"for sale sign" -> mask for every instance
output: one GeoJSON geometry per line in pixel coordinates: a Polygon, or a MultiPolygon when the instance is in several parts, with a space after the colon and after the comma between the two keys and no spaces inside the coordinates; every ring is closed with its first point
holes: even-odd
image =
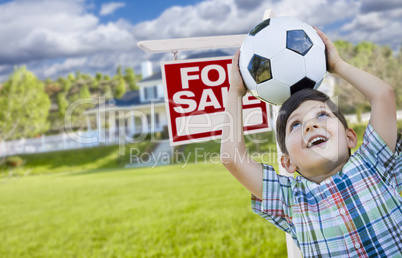
{"type": "MultiPolygon", "coordinates": [[[[229,81],[232,57],[221,57],[219,58],[197,59],[166,62],[162,62],[162,73],[165,89],[165,96],[167,97],[166,106],[168,117],[168,124],[171,146],[215,139],[220,137],[224,123],[225,111],[224,113],[228,91],[230,86],[229,81]]],[[[267,131],[270,130],[268,119],[268,104],[247,93],[243,98],[243,111],[244,133],[247,134],[267,131]]]]}

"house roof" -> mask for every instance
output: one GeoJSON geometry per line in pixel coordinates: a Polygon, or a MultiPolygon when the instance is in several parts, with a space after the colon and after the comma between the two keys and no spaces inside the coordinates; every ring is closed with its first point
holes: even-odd
{"type": "Polygon", "coordinates": [[[135,105],[140,103],[140,94],[139,90],[132,90],[134,91],[129,91],[124,94],[122,98],[118,99],[116,98],[112,99],[115,101],[115,106],[130,106],[135,105]]]}
{"type": "Polygon", "coordinates": [[[114,98],[115,104],[114,106],[117,107],[125,107],[132,106],[145,105],[149,104],[154,103],[164,102],[164,99],[146,100],[141,102],[140,97],[140,91],[138,90],[133,90],[125,93],[122,98],[118,99],[114,98]]]}
{"type": "Polygon", "coordinates": [[[165,101],[163,98],[161,99],[141,101],[140,98],[140,94],[139,90],[132,90],[134,91],[129,91],[124,94],[122,98],[119,99],[115,98],[109,100],[104,103],[102,103],[84,112],[84,114],[94,113],[95,111],[101,107],[107,109],[105,110],[111,109],[115,109],[131,107],[149,105],[152,103],[161,103],[165,101]],[[114,105],[112,104],[110,103],[114,103],[114,105]]]}

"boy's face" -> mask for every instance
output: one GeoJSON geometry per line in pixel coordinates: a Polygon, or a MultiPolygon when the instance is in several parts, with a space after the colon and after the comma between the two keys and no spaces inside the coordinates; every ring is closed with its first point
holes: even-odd
{"type": "Polygon", "coordinates": [[[282,159],[282,164],[288,172],[293,173],[296,169],[305,177],[315,182],[320,182],[341,170],[343,166],[347,161],[349,157],[349,148],[356,147],[356,135],[352,129],[345,129],[340,121],[326,104],[319,101],[310,100],[304,102],[290,115],[286,125],[286,135],[285,142],[288,153],[282,159]]]}

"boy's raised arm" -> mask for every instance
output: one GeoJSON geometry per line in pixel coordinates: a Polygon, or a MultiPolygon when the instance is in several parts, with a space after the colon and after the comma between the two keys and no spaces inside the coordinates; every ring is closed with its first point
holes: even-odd
{"type": "Polygon", "coordinates": [[[318,33],[324,42],[326,47],[328,68],[328,71],[338,75],[353,86],[367,98],[371,105],[371,112],[370,123],[389,148],[394,152],[396,143],[397,135],[396,103],[392,87],[377,77],[347,63],[341,59],[334,45],[323,32],[316,29],[318,33]]]}
{"type": "Polygon", "coordinates": [[[221,148],[221,161],[224,165],[235,178],[253,194],[260,199],[262,198],[262,175],[263,169],[261,164],[249,158],[246,149],[243,132],[242,103],[242,98],[247,92],[240,74],[238,63],[239,57],[239,49],[233,58],[230,82],[231,85],[228,94],[225,112],[226,112],[222,133],[221,148]]]}

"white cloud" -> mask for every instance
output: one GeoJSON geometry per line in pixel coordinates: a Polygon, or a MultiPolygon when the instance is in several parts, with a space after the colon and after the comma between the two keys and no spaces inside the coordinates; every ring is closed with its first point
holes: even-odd
{"type": "MultiPolygon", "coordinates": [[[[347,23],[338,29],[338,38],[340,38],[356,43],[364,41],[370,41],[382,45],[389,45],[394,51],[398,51],[402,41],[402,4],[400,8],[390,9],[380,12],[374,11],[368,12],[366,7],[364,12],[357,15],[347,23]]],[[[391,4],[392,1],[387,1],[391,4]]]]}
{"type": "Polygon", "coordinates": [[[236,6],[233,0],[211,0],[204,1],[192,6],[176,6],[166,10],[157,19],[137,24],[134,28],[134,33],[137,39],[141,40],[150,39],[159,39],[185,37],[223,35],[245,33],[250,30],[253,26],[261,20],[264,12],[264,7],[258,10],[247,12],[241,12],[236,6]]]}
{"type": "Polygon", "coordinates": [[[138,24],[134,27],[134,33],[137,39],[143,40],[148,39],[157,39],[181,37],[204,36],[222,35],[246,33],[258,23],[262,20],[265,9],[271,8],[277,16],[294,16],[312,25],[319,26],[329,24],[341,20],[354,17],[359,9],[360,5],[353,0],[311,0],[307,1],[291,0],[285,0],[279,1],[273,0],[266,2],[254,1],[252,5],[246,5],[244,0],[206,0],[195,5],[189,6],[176,6],[166,10],[156,19],[138,24]]]}
{"type": "Polygon", "coordinates": [[[402,33],[400,29],[390,31],[386,28],[402,28],[402,5],[396,0],[387,0],[382,12],[369,11],[375,0],[313,0],[305,1],[293,0],[269,1],[262,4],[258,1],[254,1],[252,5],[245,6],[245,0],[206,0],[195,5],[182,7],[176,6],[166,10],[161,16],[156,19],[138,24],[133,28],[136,39],[143,40],[190,37],[222,35],[246,33],[261,20],[265,9],[272,8],[276,16],[293,16],[322,29],[335,40],[341,38],[356,43],[363,40],[369,40],[378,44],[390,44],[395,51],[401,43],[402,33]]]}
{"type": "Polygon", "coordinates": [[[126,6],[124,2],[109,2],[111,3],[102,4],[101,9],[99,13],[102,16],[109,15],[113,13],[118,9],[126,6]]]}
{"type": "MultiPolygon", "coordinates": [[[[402,7],[397,0],[386,0],[387,6],[380,12],[375,10],[375,0],[311,0],[307,1],[291,0],[271,0],[267,1],[257,0],[205,0],[194,5],[174,6],[164,11],[158,18],[134,25],[122,19],[104,24],[100,23],[100,18],[91,12],[94,8],[90,8],[86,0],[41,0],[35,1],[15,0],[0,5],[0,65],[0,78],[15,65],[26,64],[40,76],[56,78],[60,75],[76,71],[114,73],[117,65],[139,67],[143,60],[152,60],[156,66],[160,58],[170,59],[172,54],[146,54],[136,47],[138,40],[151,40],[173,38],[239,34],[246,33],[262,19],[265,9],[272,8],[277,16],[292,16],[323,29],[332,40],[340,38],[356,43],[365,40],[380,44],[390,44],[396,51],[401,43],[402,33],[402,7]]],[[[111,2],[102,6],[100,15],[107,15],[124,6],[124,2],[111,2]]]]}
{"type": "Polygon", "coordinates": [[[380,0],[382,1],[374,0],[364,0],[361,2],[361,6],[360,10],[364,15],[364,13],[375,12],[380,12],[395,9],[402,8],[402,1],[398,0],[380,0]]]}
{"type": "Polygon", "coordinates": [[[40,75],[45,78],[52,77],[55,75],[62,74],[67,74],[72,72],[73,71],[79,70],[86,64],[87,60],[87,58],[83,57],[85,58],[70,58],[66,59],[63,63],[59,63],[43,68],[38,71],[36,71],[36,74],[40,75]]]}
{"type": "Polygon", "coordinates": [[[1,5],[0,12],[0,55],[0,64],[15,64],[47,59],[75,57],[95,54],[101,51],[123,51],[132,50],[135,46],[135,39],[130,31],[130,27],[127,22],[119,21],[114,23],[102,24],[99,23],[99,18],[92,14],[87,12],[84,2],[80,1],[48,0],[43,0],[39,1],[16,1],[1,5]]]}

